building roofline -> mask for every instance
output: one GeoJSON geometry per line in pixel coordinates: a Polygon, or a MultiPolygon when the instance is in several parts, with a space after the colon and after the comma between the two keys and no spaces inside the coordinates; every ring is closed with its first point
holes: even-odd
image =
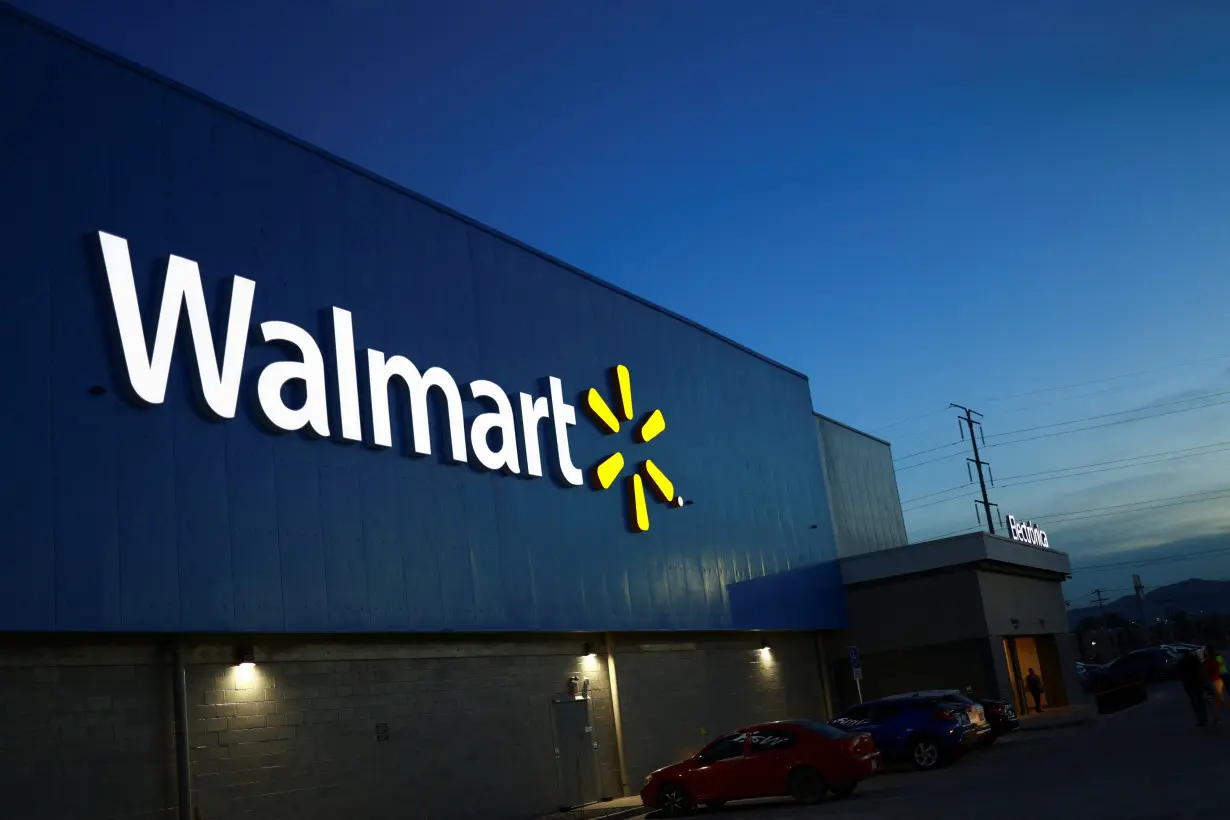
{"type": "Polygon", "coordinates": [[[825,421],[836,425],[854,433],[883,444],[891,448],[891,442],[856,428],[852,426],[827,416],[817,412],[813,411],[813,415],[818,418],[825,421]]]}
{"type": "Polygon", "coordinates": [[[1065,552],[1034,546],[981,532],[977,532],[839,558],[844,585],[850,586],[889,581],[915,575],[950,570],[957,567],[976,565],[1012,567],[1061,579],[1071,574],[1070,558],[1065,552]]]}
{"type": "Polygon", "coordinates": [[[783,371],[807,381],[805,374],[735,341],[682,315],[663,307],[497,230],[374,172],[353,163],[177,81],[169,78],[31,14],[0,0],[0,11],[21,22],[43,31],[94,55],[215,109],[306,151],[459,220],[472,227],[535,255],[571,273],[687,325],[783,371]]]}

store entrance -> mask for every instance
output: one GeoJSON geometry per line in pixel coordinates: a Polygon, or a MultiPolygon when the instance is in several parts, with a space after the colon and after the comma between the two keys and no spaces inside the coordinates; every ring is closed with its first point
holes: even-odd
{"type": "Polygon", "coordinates": [[[1004,650],[1007,661],[1014,701],[1018,714],[1030,714],[1037,711],[1036,703],[1026,684],[1031,669],[1040,677],[1043,687],[1041,702],[1042,708],[1064,706],[1069,703],[1064,683],[1064,677],[1055,635],[1035,635],[1031,636],[1016,636],[1004,638],[1004,650]]]}

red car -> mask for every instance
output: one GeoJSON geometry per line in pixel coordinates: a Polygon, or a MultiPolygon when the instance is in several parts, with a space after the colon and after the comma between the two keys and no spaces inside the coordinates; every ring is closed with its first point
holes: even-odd
{"type": "Polygon", "coordinates": [[[698,806],[718,807],[732,800],[787,796],[807,805],[821,801],[828,792],[840,798],[852,794],[859,782],[876,772],[881,766],[880,753],[869,733],[848,733],[820,721],[800,720],[776,722],[743,728],[718,739],[690,759],[650,773],[640,794],[644,805],[662,810],[668,817],[686,814],[698,806]]]}

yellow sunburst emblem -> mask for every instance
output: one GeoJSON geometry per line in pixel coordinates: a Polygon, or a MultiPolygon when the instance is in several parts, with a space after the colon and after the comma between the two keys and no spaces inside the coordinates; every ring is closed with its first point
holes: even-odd
{"type": "MultiPolygon", "coordinates": [[[[674,485],[665,474],[652,460],[647,459],[640,465],[640,472],[634,472],[629,478],[631,502],[631,524],[634,531],[644,532],[650,528],[642,471],[662,501],[678,505],[683,500],[676,496],[674,485]]],[[[590,388],[585,397],[585,404],[601,429],[610,434],[618,433],[622,422],[596,389],[590,388]]],[[[625,421],[632,422],[634,415],[629,370],[623,365],[618,365],[612,370],[619,414],[625,421]]],[[[617,451],[601,461],[593,470],[593,478],[597,487],[604,490],[610,488],[623,470],[625,462],[622,452],[617,451]]],[[[661,409],[654,409],[636,428],[636,439],[640,442],[649,442],[667,429],[661,409]]]]}

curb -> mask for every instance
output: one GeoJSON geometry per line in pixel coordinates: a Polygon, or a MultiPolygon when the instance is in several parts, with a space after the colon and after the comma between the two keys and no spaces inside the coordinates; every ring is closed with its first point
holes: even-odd
{"type": "Polygon", "coordinates": [[[537,820],[628,820],[649,813],[652,808],[641,805],[612,809],[604,812],[602,805],[598,804],[566,811],[554,813],[537,818],[537,820]]]}
{"type": "Polygon", "coordinates": [[[1098,717],[1076,717],[1058,720],[1040,725],[1022,725],[1013,733],[1046,731],[1048,730],[1093,725],[1098,722],[1098,717]]]}

